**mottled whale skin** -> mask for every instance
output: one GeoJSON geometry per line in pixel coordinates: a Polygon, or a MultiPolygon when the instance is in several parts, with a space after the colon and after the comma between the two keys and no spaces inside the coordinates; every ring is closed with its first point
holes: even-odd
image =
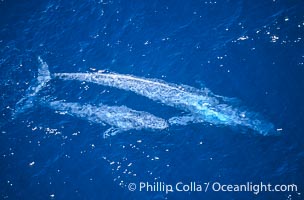
{"type": "MultiPolygon", "coordinates": [[[[268,135],[279,134],[275,130],[273,124],[262,117],[261,115],[235,103],[235,99],[221,96],[214,94],[208,89],[197,89],[193,87],[184,85],[179,85],[165,82],[161,80],[144,78],[121,74],[106,72],[104,71],[92,73],[58,73],[50,74],[47,64],[40,58],[38,58],[40,63],[39,72],[40,80],[40,85],[44,85],[48,81],[55,78],[56,79],[88,82],[104,86],[116,88],[123,90],[132,92],[168,106],[174,107],[182,111],[187,113],[185,116],[171,117],[168,121],[170,125],[186,125],[190,123],[200,123],[211,124],[219,126],[228,126],[234,128],[238,128],[244,132],[252,130],[256,133],[263,135],[268,135]]],[[[36,93],[44,86],[38,86],[32,90],[36,93]]]]}
{"type": "Polygon", "coordinates": [[[61,114],[65,114],[84,119],[94,123],[102,124],[106,124],[112,126],[104,135],[105,136],[114,135],[118,132],[132,130],[141,130],[145,129],[150,130],[162,130],[167,128],[168,126],[167,122],[163,119],[155,116],[147,112],[133,110],[125,106],[110,106],[102,104],[96,106],[88,104],[83,105],[74,102],[54,101],[43,103],[53,109],[60,112],[61,114]]]}
{"type": "Polygon", "coordinates": [[[130,75],[126,75],[114,73],[102,72],[98,72],[94,73],[56,73],[52,75],[52,77],[64,80],[72,80],[83,81],[120,89],[133,92],[137,94],[148,98],[154,101],[160,102],[166,105],[178,108],[189,113],[188,115],[179,117],[173,117],[169,119],[170,124],[176,124],[185,125],[189,123],[208,123],[216,125],[222,125],[236,127],[242,127],[250,129],[262,135],[277,134],[274,130],[274,125],[261,117],[258,113],[232,106],[234,104],[230,102],[232,98],[223,97],[212,93],[209,89],[200,90],[189,86],[167,83],[161,80],[136,77],[130,75]]]}

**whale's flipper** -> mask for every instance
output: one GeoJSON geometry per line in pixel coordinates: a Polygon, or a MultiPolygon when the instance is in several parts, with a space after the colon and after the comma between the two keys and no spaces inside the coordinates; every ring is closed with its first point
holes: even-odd
{"type": "Polygon", "coordinates": [[[39,56],[38,59],[39,64],[37,81],[35,81],[34,85],[30,86],[26,91],[25,96],[19,100],[16,104],[15,108],[12,115],[12,118],[15,118],[20,114],[24,112],[33,106],[36,99],[37,94],[44,88],[51,79],[51,76],[49,71],[48,66],[39,56]]]}
{"type": "Polygon", "coordinates": [[[103,134],[103,138],[106,139],[107,137],[114,136],[118,133],[122,132],[122,130],[118,128],[110,127],[112,128],[107,129],[103,134]]]}

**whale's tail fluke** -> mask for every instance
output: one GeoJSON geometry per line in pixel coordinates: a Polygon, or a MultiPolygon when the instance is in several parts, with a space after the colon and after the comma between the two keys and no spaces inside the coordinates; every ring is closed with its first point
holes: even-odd
{"type": "Polygon", "coordinates": [[[51,76],[49,71],[47,63],[42,60],[40,56],[38,56],[39,67],[38,70],[38,79],[37,77],[38,82],[38,86],[44,87],[47,82],[51,80],[51,76]]]}
{"type": "Polygon", "coordinates": [[[37,79],[34,84],[29,87],[26,91],[25,96],[20,99],[16,104],[15,108],[12,114],[12,118],[14,119],[20,114],[25,112],[34,105],[35,100],[36,102],[36,97],[39,92],[44,88],[51,79],[51,76],[48,67],[47,63],[42,60],[40,56],[38,58],[39,65],[38,70],[38,75],[37,79]]]}

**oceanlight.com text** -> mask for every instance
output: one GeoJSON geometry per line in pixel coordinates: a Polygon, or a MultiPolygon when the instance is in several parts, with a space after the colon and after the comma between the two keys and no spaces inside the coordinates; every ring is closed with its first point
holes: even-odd
{"type": "Polygon", "coordinates": [[[257,184],[251,182],[247,182],[243,184],[226,184],[218,182],[187,182],[189,183],[183,182],[178,182],[174,184],[168,184],[164,182],[158,181],[160,182],[149,182],[129,183],[128,188],[130,191],[149,192],[163,192],[167,194],[174,192],[251,192],[256,195],[262,192],[297,192],[299,187],[295,184],[277,184],[265,183],[261,182],[257,184]]]}

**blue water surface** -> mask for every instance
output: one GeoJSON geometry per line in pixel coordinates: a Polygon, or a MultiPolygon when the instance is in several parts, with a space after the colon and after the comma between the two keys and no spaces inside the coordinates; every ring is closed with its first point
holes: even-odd
{"type": "Polygon", "coordinates": [[[7,199],[234,199],[304,199],[304,142],[303,138],[304,100],[304,14],[304,3],[300,0],[267,0],[247,1],[243,0],[209,1],[118,1],[99,0],[79,1],[55,0],[33,1],[1,0],[0,5],[0,67],[1,106],[0,127],[0,199],[7,199]],[[231,104],[247,107],[263,116],[274,124],[276,131],[281,132],[276,136],[263,136],[252,132],[203,124],[190,124],[186,126],[176,126],[160,131],[141,130],[120,132],[115,136],[104,139],[103,134],[111,126],[92,123],[80,118],[59,114],[41,104],[44,98],[89,104],[124,105],[136,110],[148,112],[165,119],[184,112],[130,92],[84,82],[53,80],[38,94],[33,106],[16,117],[12,116],[17,102],[26,94],[26,90],[37,81],[38,55],[48,64],[51,73],[92,72],[102,70],[148,78],[157,78],[171,83],[188,85],[197,88],[209,88],[213,93],[239,99],[231,104]],[[297,184],[297,191],[275,192],[215,192],[210,190],[201,192],[175,192],[167,194],[163,192],[129,191],[128,186],[132,182],[139,186],[140,181],[152,183],[161,182],[170,184],[195,182],[199,184],[218,182],[224,184],[267,183],[276,184],[297,184]]]}

